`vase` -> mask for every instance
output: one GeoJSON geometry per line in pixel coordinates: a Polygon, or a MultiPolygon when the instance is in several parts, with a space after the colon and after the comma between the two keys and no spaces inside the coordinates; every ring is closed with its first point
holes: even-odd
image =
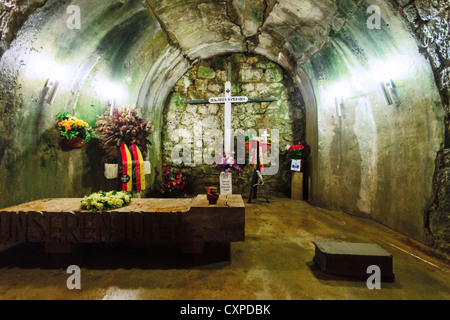
{"type": "Polygon", "coordinates": [[[217,192],[217,188],[213,187],[209,187],[207,193],[207,200],[208,200],[210,205],[214,205],[218,203],[217,202],[219,198],[219,194],[217,192]]]}
{"type": "Polygon", "coordinates": [[[86,144],[82,141],[85,140],[81,137],[79,137],[72,139],[68,139],[63,137],[60,141],[60,144],[61,148],[66,149],[76,149],[83,148],[85,145],[86,144]]]}

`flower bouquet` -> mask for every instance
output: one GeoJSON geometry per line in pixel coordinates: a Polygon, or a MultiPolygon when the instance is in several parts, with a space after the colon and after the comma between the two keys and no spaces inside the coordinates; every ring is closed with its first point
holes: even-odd
{"type": "Polygon", "coordinates": [[[298,145],[290,146],[289,145],[285,148],[287,149],[288,156],[291,160],[291,170],[299,172],[302,171],[302,163],[307,157],[310,151],[310,149],[308,145],[304,145],[300,142],[296,144],[298,145]]]}
{"type": "Polygon", "coordinates": [[[65,112],[58,114],[57,119],[58,121],[57,126],[60,133],[61,138],[62,136],[61,145],[62,147],[73,148],[79,148],[83,146],[91,140],[95,135],[95,133],[91,126],[86,122],[65,112]]]}
{"type": "Polygon", "coordinates": [[[305,146],[301,143],[300,142],[295,145],[291,146],[287,146],[287,149],[289,158],[294,160],[305,159],[306,157],[309,153],[309,148],[307,145],[305,146]]]}
{"type": "Polygon", "coordinates": [[[120,208],[130,203],[131,201],[131,195],[125,192],[111,191],[109,192],[99,191],[83,198],[81,202],[81,210],[88,210],[94,212],[106,210],[110,210],[120,208]]]}
{"type": "Polygon", "coordinates": [[[234,170],[237,172],[241,172],[241,167],[237,164],[237,160],[235,158],[233,163],[229,163],[231,162],[229,157],[225,155],[222,154],[221,156],[221,160],[217,163],[217,162],[210,167],[211,168],[222,168],[225,173],[229,173],[233,171],[234,170]]]}
{"type": "Polygon", "coordinates": [[[186,185],[186,177],[179,171],[173,172],[171,168],[165,163],[163,165],[163,179],[158,182],[156,182],[154,186],[154,190],[161,196],[169,197],[173,197],[180,196],[183,190],[186,185]]]}

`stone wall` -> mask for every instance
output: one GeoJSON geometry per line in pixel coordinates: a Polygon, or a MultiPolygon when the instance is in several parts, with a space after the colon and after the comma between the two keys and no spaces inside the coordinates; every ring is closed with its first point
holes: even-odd
{"type": "MultiPolygon", "coordinates": [[[[232,130],[242,130],[246,133],[251,129],[260,135],[260,130],[267,130],[270,135],[274,129],[279,130],[279,146],[283,151],[287,145],[291,145],[299,141],[304,142],[305,132],[304,116],[305,112],[301,96],[298,89],[283,69],[278,65],[261,56],[240,54],[236,54],[229,56],[222,56],[211,60],[201,61],[179,80],[168,100],[164,115],[164,125],[162,136],[163,161],[173,166],[172,152],[179,146],[185,143],[194,150],[194,144],[193,137],[203,134],[202,158],[191,156],[192,164],[184,163],[181,167],[182,172],[187,175],[192,192],[200,192],[208,185],[218,185],[220,171],[219,167],[212,170],[205,159],[215,155],[211,151],[218,139],[223,142],[224,104],[185,105],[184,100],[207,100],[212,97],[224,97],[224,84],[228,77],[228,65],[231,64],[232,84],[232,96],[246,96],[250,98],[271,97],[277,97],[279,101],[268,103],[257,103],[233,104],[232,111],[232,130]],[[194,163],[204,163],[198,166],[194,163]]],[[[282,162],[278,174],[266,177],[267,190],[274,191],[288,192],[290,183],[290,171],[286,169],[288,164],[282,153],[282,162]]],[[[249,164],[247,153],[247,165],[243,166],[243,172],[234,181],[235,192],[246,192],[253,171],[249,164]]]]}
{"type": "Polygon", "coordinates": [[[23,1],[13,0],[6,0],[1,2],[0,3],[0,58],[4,51],[8,49],[10,44],[16,36],[23,24],[32,13],[38,8],[44,5],[48,0],[27,0],[23,1]]]}

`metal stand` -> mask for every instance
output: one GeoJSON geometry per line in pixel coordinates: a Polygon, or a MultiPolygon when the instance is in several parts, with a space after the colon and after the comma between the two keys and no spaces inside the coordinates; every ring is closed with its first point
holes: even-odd
{"type": "Polygon", "coordinates": [[[257,167],[254,171],[251,184],[249,197],[248,199],[248,203],[252,203],[252,199],[257,199],[257,189],[259,186],[263,187],[264,193],[264,197],[268,203],[270,203],[269,199],[268,199],[266,190],[264,180],[259,169],[261,165],[260,160],[260,156],[259,152],[260,148],[260,143],[258,140],[257,145],[257,167]]]}

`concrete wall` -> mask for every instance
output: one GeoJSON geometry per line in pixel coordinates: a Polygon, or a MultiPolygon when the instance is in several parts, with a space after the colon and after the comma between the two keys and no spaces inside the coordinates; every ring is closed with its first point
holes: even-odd
{"type": "Polygon", "coordinates": [[[337,35],[331,38],[329,43],[304,66],[313,84],[318,106],[318,180],[313,193],[313,202],[328,208],[369,216],[376,220],[423,241],[427,240],[423,218],[432,194],[436,154],[444,145],[444,114],[441,100],[430,65],[423,55],[418,53],[416,42],[411,37],[403,21],[391,12],[387,6],[382,6],[382,29],[369,30],[364,27],[367,17],[364,7],[359,8],[337,35]],[[378,82],[384,80],[393,80],[395,88],[392,93],[395,101],[391,106],[386,104],[378,82]],[[342,117],[337,116],[335,97],[343,98],[342,117]]]}
{"type": "Polygon", "coordinates": [[[422,0],[414,1],[396,0],[395,5],[397,10],[404,16],[417,40],[419,51],[427,57],[431,64],[438,89],[440,93],[445,114],[444,124],[445,130],[445,140],[444,148],[440,150],[436,159],[435,172],[433,182],[433,192],[428,209],[425,214],[424,220],[431,242],[435,248],[445,251],[449,251],[450,233],[450,219],[449,215],[450,209],[450,79],[449,75],[450,71],[449,29],[449,21],[450,3],[446,1],[432,1],[422,0]]]}

